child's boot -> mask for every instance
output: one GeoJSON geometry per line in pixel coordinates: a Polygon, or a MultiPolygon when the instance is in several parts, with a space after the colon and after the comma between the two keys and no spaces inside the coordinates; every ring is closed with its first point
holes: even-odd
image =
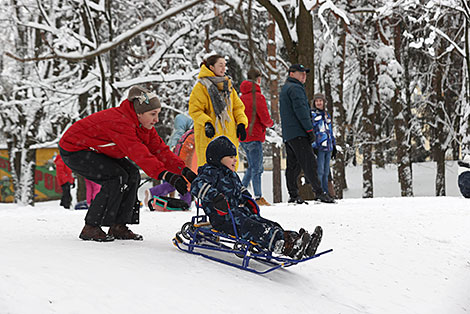
{"type": "Polygon", "coordinates": [[[303,256],[305,249],[310,241],[310,236],[305,230],[302,234],[292,231],[284,231],[284,242],[285,240],[283,251],[282,249],[282,254],[290,257],[295,259],[299,259],[303,256]]]}
{"type": "Polygon", "coordinates": [[[314,256],[321,241],[323,232],[321,226],[317,226],[314,231],[315,232],[311,235],[311,239],[310,242],[307,247],[305,251],[305,257],[309,257],[314,256]]]}

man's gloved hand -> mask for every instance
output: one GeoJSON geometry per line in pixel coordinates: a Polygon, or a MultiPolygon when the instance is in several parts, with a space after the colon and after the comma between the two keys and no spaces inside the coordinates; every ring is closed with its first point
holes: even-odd
{"type": "Polygon", "coordinates": [[[245,125],[243,124],[238,124],[236,133],[238,138],[242,141],[246,140],[247,135],[246,132],[245,125]]]}
{"type": "Polygon", "coordinates": [[[223,194],[219,194],[212,200],[213,206],[217,213],[222,216],[228,214],[228,202],[223,194]]]}
{"type": "Polygon", "coordinates": [[[76,187],[75,182],[75,181],[71,184],[71,188],[75,188],[76,187]]]}
{"type": "Polygon", "coordinates": [[[188,187],[187,183],[181,175],[175,174],[168,171],[163,171],[163,172],[159,174],[158,179],[162,179],[166,181],[174,187],[175,187],[178,192],[182,195],[186,194],[188,191],[188,187]]]}
{"type": "Polygon", "coordinates": [[[336,146],[333,146],[333,149],[331,157],[333,159],[335,159],[337,154],[337,150],[336,146]]]}
{"type": "Polygon", "coordinates": [[[206,137],[211,138],[213,138],[215,134],[215,130],[213,125],[209,122],[206,122],[205,127],[205,133],[206,137]]]}
{"type": "Polygon", "coordinates": [[[318,158],[318,149],[317,148],[313,148],[313,151],[316,157],[317,156],[318,158]]]}
{"type": "Polygon", "coordinates": [[[186,167],[182,169],[182,175],[191,183],[197,176],[190,168],[186,167]]]}
{"type": "Polygon", "coordinates": [[[310,142],[310,143],[314,143],[316,139],[315,136],[314,132],[312,130],[311,132],[307,132],[308,138],[310,142]]]}

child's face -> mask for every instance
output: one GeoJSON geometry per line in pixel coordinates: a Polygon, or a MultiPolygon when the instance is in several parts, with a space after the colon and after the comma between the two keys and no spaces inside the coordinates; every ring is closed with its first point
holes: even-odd
{"type": "Polygon", "coordinates": [[[225,166],[231,170],[231,171],[235,171],[236,169],[237,157],[235,156],[226,156],[221,159],[221,164],[225,166]]]}

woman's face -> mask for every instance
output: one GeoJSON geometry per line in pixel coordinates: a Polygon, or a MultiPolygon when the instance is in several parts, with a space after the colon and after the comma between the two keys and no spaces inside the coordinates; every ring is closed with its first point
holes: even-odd
{"type": "Polygon", "coordinates": [[[231,171],[235,171],[236,169],[237,157],[235,156],[226,156],[222,158],[220,162],[221,162],[221,164],[225,166],[231,170],[231,171]]]}
{"type": "Polygon", "coordinates": [[[153,110],[138,114],[137,115],[139,123],[145,128],[148,129],[152,129],[157,122],[159,121],[159,117],[158,116],[162,108],[158,108],[153,110]]]}
{"type": "Polygon", "coordinates": [[[209,68],[216,76],[224,76],[226,71],[226,62],[224,58],[219,58],[214,65],[210,65],[209,68]]]}

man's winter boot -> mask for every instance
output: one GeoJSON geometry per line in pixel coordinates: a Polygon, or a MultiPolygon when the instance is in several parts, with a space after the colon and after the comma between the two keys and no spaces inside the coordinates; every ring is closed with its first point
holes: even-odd
{"type": "Polygon", "coordinates": [[[324,192],[323,193],[318,195],[315,199],[317,201],[319,201],[323,203],[335,203],[335,200],[328,194],[324,192]]]}
{"type": "Polygon", "coordinates": [[[122,224],[117,224],[115,225],[114,225],[109,228],[108,235],[112,236],[116,239],[123,240],[143,240],[143,236],[138,234],[133,233],[126,225],[122,224]]]}
{"type": "Polygon", "coordinates": [[[309,257],[314,256],[321,241],[323,232],[321,226],[317,226],[314,231],[314,232],[311,236],[311,240],[307,247],[305,251],[305,257],[309,257]]]}
{"type": "Polygon", "coordinates": [[[288,203],[299,204],[308,204],[303,198],[299,196],[294,196],[296,197],[290,197],[288,201],[288,203]]]}
{"type": "Polygon", "coordinates": [[[99,226],[95,226],[85,225],[81,232],[79,236],[80,239],[85,240],[90,240],[100,242],[109,242],[114,240],[114,237],[106,234],[99,226]]]}

